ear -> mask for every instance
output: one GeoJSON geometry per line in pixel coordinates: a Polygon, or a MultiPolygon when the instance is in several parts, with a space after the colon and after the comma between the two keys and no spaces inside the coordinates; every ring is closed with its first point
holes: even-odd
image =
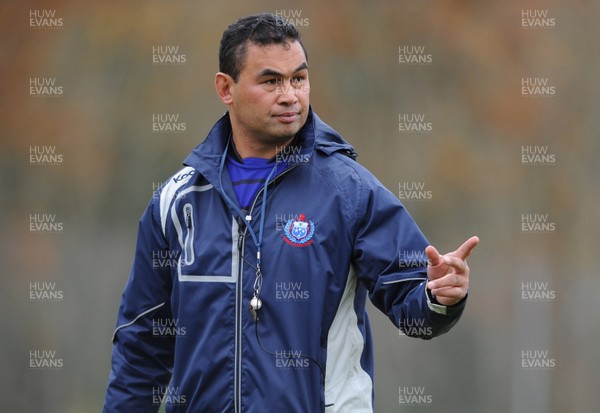
{"type": "Polygon", "coordinates": [[[230,75],[226,74],[222,72],[218,72],[215,76],[215,87],[218,95],[225,105],[229,105],[233,102],[232,91],[235,83],[230,75]]]}

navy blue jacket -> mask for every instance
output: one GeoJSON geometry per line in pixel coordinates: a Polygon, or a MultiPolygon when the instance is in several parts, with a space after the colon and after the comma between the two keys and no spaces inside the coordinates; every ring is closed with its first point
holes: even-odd
{"type": "Polygon", "coordinates": [[[304,413],[323,412],[373,412],[373,346],[365,307],[367,296],[404,334],[428,339],[448,331],[459,319],[466,302],[450,307],[437,304],[426,290],[426,258],[423,250],[429,244],[399,200],[355,160],[354,149],[312,111],[293,146],[277,157],[288,164],[284,171],[270,180],[265,207],[261,190],[252,209],[242,216],[224,199],[236,200],[232,184],[221,162],[231,131],[228,113],[219,120],[206,138],[184,161],[186,166],[161,187],[141,218],[134,263],[122,299],[113,340],[112,364],[104,411],[113,413],[154,412],[164,403],[168,412],[304,413]],[[257,323],[248,308],[255,286],[257,246],[246,225],[259,235],[261,220],[264,226],[261,246],[262,270],[261,307],[257,323]]]}

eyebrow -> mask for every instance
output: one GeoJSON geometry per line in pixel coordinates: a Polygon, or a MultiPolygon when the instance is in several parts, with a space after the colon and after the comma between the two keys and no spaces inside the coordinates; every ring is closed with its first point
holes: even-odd
{"type": "MultiPolygon", "coordinates": [[[[265,69],[259,73],[258,77],[270,76],[285,77],[285,75],[279,72],[272,69],[265,69]]],[[[295,69],[293,73],[296,73],[303,70],[308,69],[307,63],[303,62],[302,64],[295,69]]]]}

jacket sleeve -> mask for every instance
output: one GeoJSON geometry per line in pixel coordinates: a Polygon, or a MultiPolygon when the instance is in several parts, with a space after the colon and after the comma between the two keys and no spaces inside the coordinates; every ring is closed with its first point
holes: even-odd
{"type": "Polygon", "coordinates": [[[465,305],[466,299],[453,306],[444,306],[437,303],[426,288],[427,274],[427,258],[424,251],[429,244],[412,218],[398,199],[373,177],[370,183],[363,184],[362,193],[360,199],[358,224],[353,253],[353,264],[359,278],[367,288],[372,303],[389,317],[404,335],[429,339],[446,332],[459,320],[465,305]]]}
{"type": "Polygon", "coordinates": [[[161,230],[158,201],[153,200],[140,220],[134,261],[129,278],[123,293],[118,313],[117,325],[113,337],[112,364],[103,412],[108,413],[156,412],[160,408],[161,396],[170,380],[173,360],[174,338],[158,334],[161,330],[155,327],[169,322],[172,318],[170,302],[172,283],[168,266],[157,265],[157,257],[169,255],[160,253],[169,249],[161,230]]]}

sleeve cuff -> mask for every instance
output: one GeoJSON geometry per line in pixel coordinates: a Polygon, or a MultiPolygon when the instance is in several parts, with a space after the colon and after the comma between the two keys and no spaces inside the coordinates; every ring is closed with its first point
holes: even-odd
{"type": "Polygon", "coordinates": [[[428,308],[433,312],[444,315],[448,315],[456,313],[456,310],[462,311],[462,307],[463,308],[468,295],[463,298],[457,303],[450,306],[443,305],[437,302],[436,298],[432,295],[431,290],[425,287],[425,293],[427,301],[428,308]]]}

